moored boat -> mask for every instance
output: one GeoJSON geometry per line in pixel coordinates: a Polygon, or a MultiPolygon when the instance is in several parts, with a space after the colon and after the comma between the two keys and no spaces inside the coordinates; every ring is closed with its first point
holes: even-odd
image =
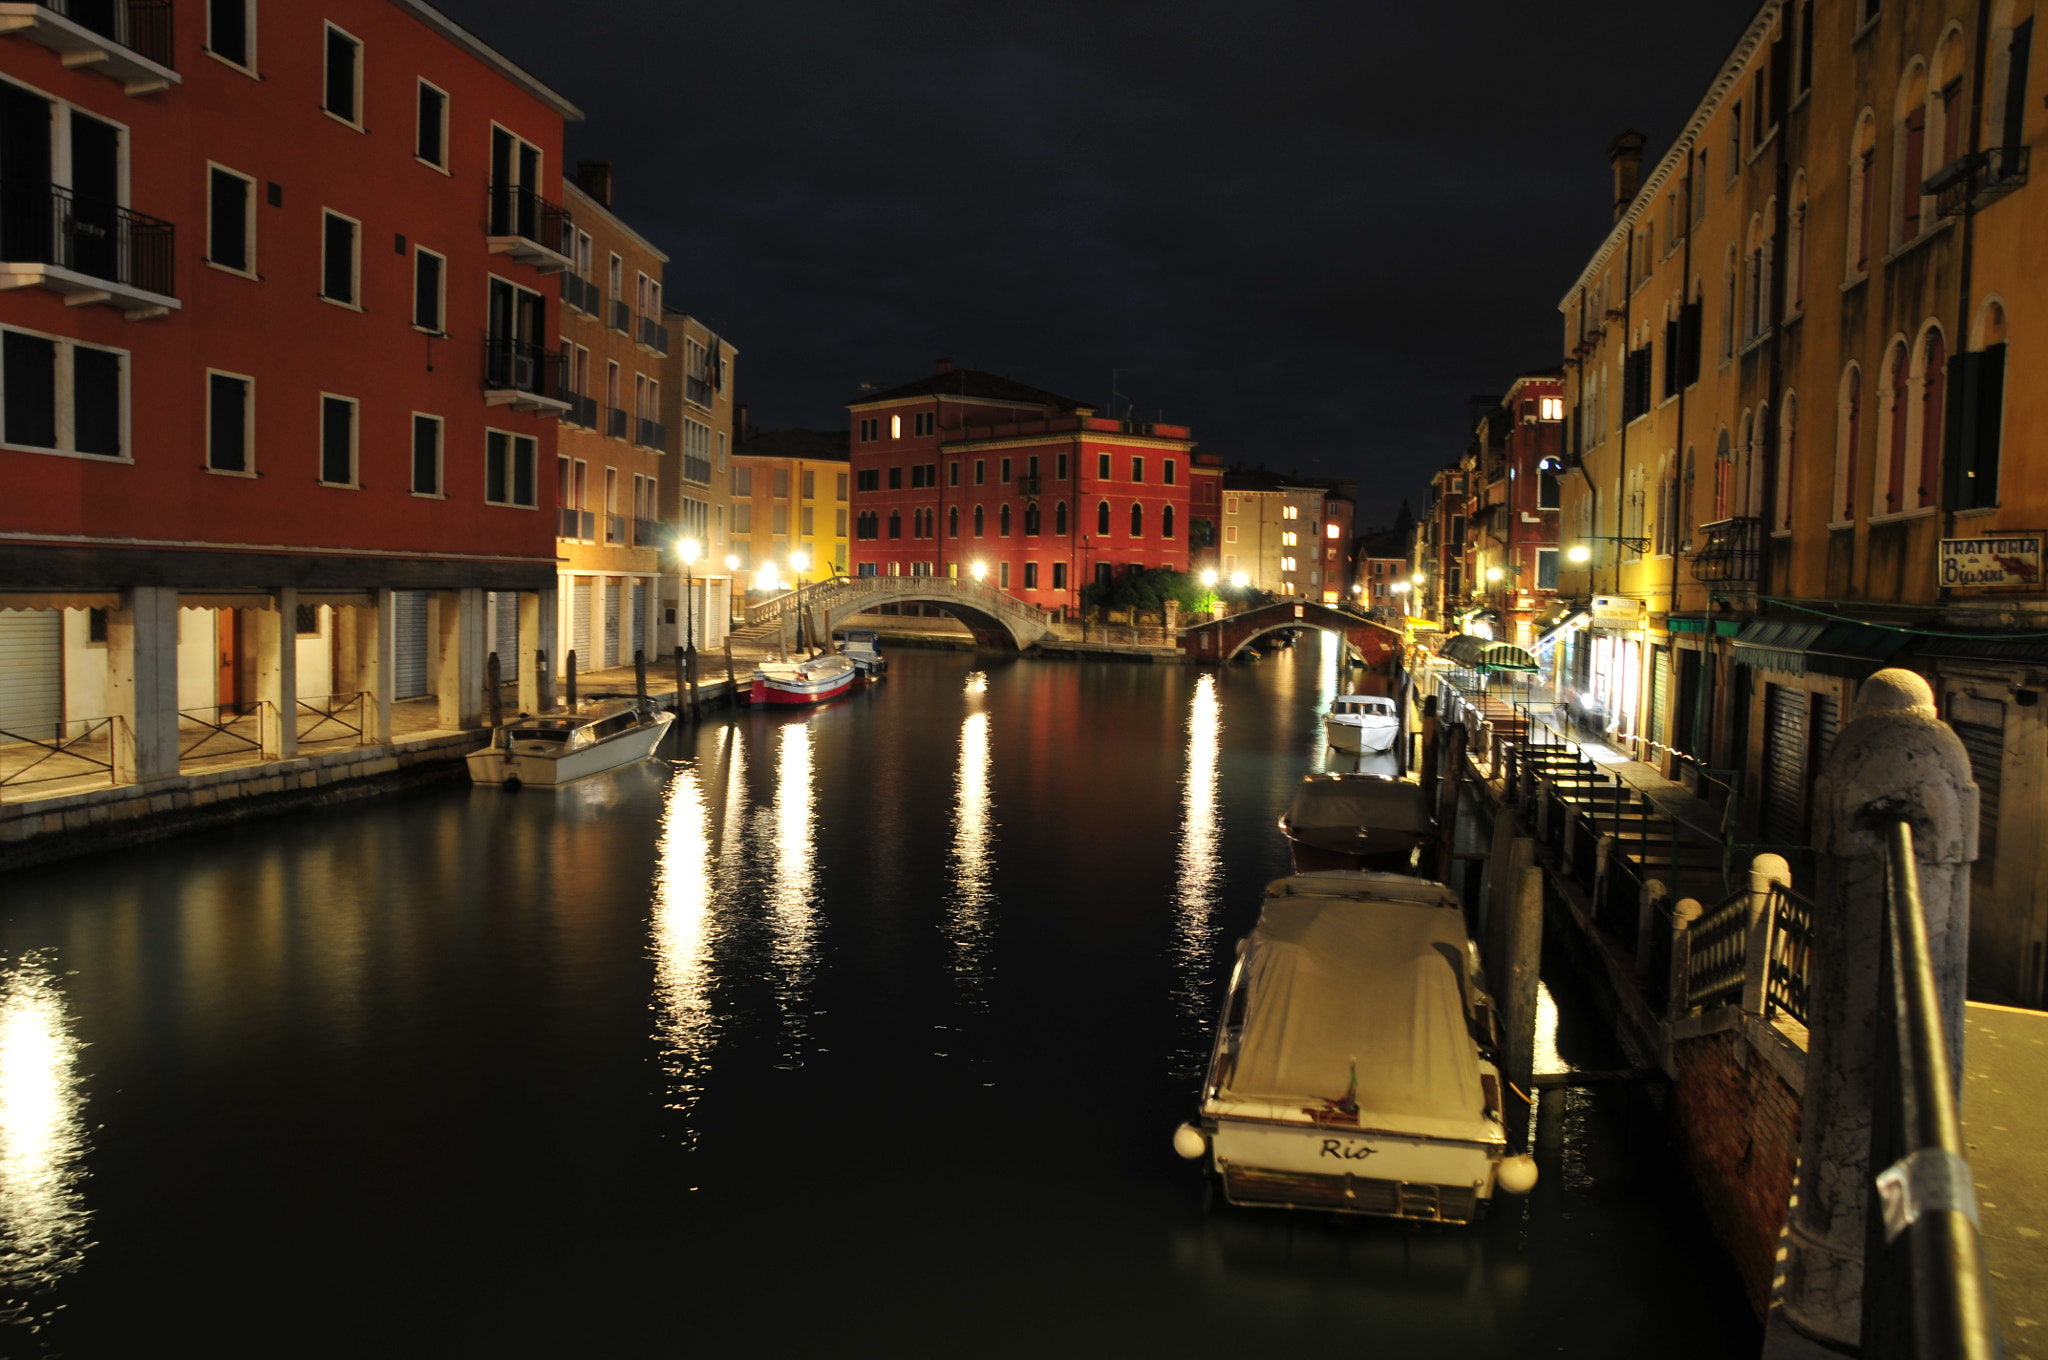
{"type": "Polygon", "coordinates": [[[888,667],[888,660],[880,654],[878,631],[864,629],[847,629],[840,644],[840,653],[854,663],[857,682],[871,683],[885,677],[888,667]]]}
{"type": "Polygon", "coordinates": [[[1230,1203],[1460,1223],[1481,1218],[1497,1189],[1524,1194],[1537,1178],[1533,1158],[1509,1155],[1504,1119],[1506,1089],[1497,1065],[1494,1013],[1457,898],[1442,885],[1399,875],[1332,871],[1278,879],[1267,887],[1258,924],[1238,948],[1196,1120],[1175,1132],[1175,1149],[1192,1161],[1207,1157],[1230,1203]]]}
{"type": "Polygon", "coordinates": [[[848,692],[856,676],[855,663],[845,655],[830,652],[798,663],[764,662],[753,672],[750,702],[756,705],[806,705],[830,699],[848,692]]]}
{"type": "Polygon", "coordinates": [[[1381,753],[1391,749],[1400,731],[1400,722],[1393,699],[1370,695],[1348,694],[1337,696],[1325,718],[1326,739],[1329,745],[1338,750],[1353,753],[1381,753]]]}
{"type": "Polygon", "coordinates": [[[1408,873],[1434,870],[1434,864],[1424,862],[1436,832],[1432,811],[1419,784],[1376,774],[1338,773],[1306,776],[1278,825],[1289,842],[1292,861],[1297,873],[1339,869],[1408,873]]]}
{"type": "Polygon", "coordinates": [[[473,782],[479,784],[551,786],[632,764],[649,757],[669,730],[675,715],[629,700],[597,701],[575,713],[549,716],[520,715],[494,733],[491,745],[469,754],[465,759],[473,782]]]}

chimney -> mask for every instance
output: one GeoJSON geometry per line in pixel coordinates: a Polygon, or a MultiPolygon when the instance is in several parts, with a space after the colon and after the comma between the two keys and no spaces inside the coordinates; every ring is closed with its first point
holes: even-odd
{"type": "Polygon", "coordinates": [[[610,208],[612,198],[612,167],[609,161],[584,160],[577,162],[577,180],[581,188],[601,205],[610,208]]]}
{"type": "Polygon", "coordinates": [[[935,371],[939,374],[946,374],[953,371],[953,360],[949,357],[940,357],[935,362],[935,371]]]}
{"type": "Polygon", "coordinates": [[[1640,182],[1641,168],[1646,140],[1643,134],[1629,129],[1618,136],[1609,144],[1610,159],[1613,170],[1614,195],[1613,220],[1619,221],[1636,195],[1640,182]]]}
{"type": "Polygon", "coordinates": [[[747,430],[747,423],[748,417],[747,408],[744,404],[740,404],[736,407],[735,420],[737,429],[736,442],[742,442],[748,437],[747,430]]]}

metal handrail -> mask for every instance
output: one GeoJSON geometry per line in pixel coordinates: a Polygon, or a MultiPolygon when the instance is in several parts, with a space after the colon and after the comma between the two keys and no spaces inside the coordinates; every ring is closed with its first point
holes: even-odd
{"type": "Polygon", "coordinates": [[[45,740],[10,730],[0,730],[0,741],[40,748],[44,753],[11,774],[0,774],[0,786],[32,784],[79,777],[92,771],[105,771],[111,784],[119,781],[114,759],[119,716],[105,718],[72,720],[59,723],[52,739],[45,740]],[[72,760],[87,766],[85,771],[67,768],[57,773],[47,773],[31,778],[27,777],[30,771],[40,768],[52,760],[72,760]],[[102,760],[76,749],[96,741],[102,734],[107,739],[107,759],[102,760]],[[68,728],[79,728],[77,735],[68,735],[68,728]]]}
{"type": "Polygon", "coordinates": [[[1885,849],[1886,887],[1885,937],[1881,955],[1870,1168],[1877,1169],[1869,1200],[1869,1245],[1865,1253],[1862,1330],[1866,1357],[1909,1356],[1922,1360],[1990,1360],[2002,1350],[1979,1242],[1977,1204],[1960,1130],[1955,1085],[1917,874],[1912,828],[1903,819],[1889,825],[1885,849]]]}
{"type": "Polygon", "coordinates": [[[260,700],[248,706],[229,704],[177,710],[181,729],[196,728],[202,733],[187,744],[181,742],[179,762],[195,758],[200,749],[219,739],[229,743],[226,748],[208,752],[209,756],[233,755],[252,750],[262,753],[266,710],[271,707],[268,701],[260,700]],[[246,720],[252,721],[255,729],[254,737],[237,728],[246,720]]]}
{"type": "Polygon", "coordinates": [[[565,228],[572,219],[566,209],[525,186],[493,184],[487,188],[489,225],[488,235],[500,237],[515,235],[559,253],[565,238],[565,228]]]}
{"type": "Polygon", "coordinates": [[[1803,1026],[1809,1023],[1808,999],[1812,951],[1813,907],[1811,900],[1782,884],[1774,884],[1766,910],[1770,913],[1767,938],[1765,1018],[1781,1012],[1803,1026]]]}
{"type": "Polygon", "coordinates": [[[297,720],[302,723],[310,715],[314,720],[297,732],[298,743],[307,744],[315,741],[340,740],[345,736],[319,736],[328,726],[340,728],[343,734],[353,734],[358,745],[370,744],[366,707],[369,699],[368,692],[359,691],[343,694],[330,694],[319,699],[297,699],[297,720]],[[354,713],[354,721],[343,715],[351,709],[354,713]]]}
{"type": "Polygon", "coordinates": [[[1740,1001],[1746,977],[1745,947],[1749,931],[1749,891],[1745,888],[1734,893],[1699,918],[1689,929],[1689,949],[1684,978],[1684,1000],[1688,1009],[1703,1009],[1740,1001]]]}
{"type": "Polygon", "coordinates": [[[162,296],[175,296],[175,228],[171,223],[133,210],[119,203],[76,195],[70,188],[40,181],[0,180],[0,258],[11,263],[38,263],[62,268],[162,296]]]}

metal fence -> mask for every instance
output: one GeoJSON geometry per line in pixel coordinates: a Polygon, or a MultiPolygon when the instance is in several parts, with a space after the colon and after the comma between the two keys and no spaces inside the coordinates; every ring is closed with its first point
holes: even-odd
{"type": "Polygon", "coordinates": [[[20,748],[21,764],[14,767],[12,759],[0,764],[0,788],[34,784],[104,774],[109,783],[119,782],[115,756],[122,718],[110,717],[69,721],[57,724],[47,739],[16,731],[0,730],[0,743],[10,743],[20,748]]]}

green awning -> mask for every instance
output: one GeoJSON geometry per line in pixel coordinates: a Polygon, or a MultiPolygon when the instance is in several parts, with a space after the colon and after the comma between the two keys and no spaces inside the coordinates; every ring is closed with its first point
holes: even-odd
{"type": "Polygon", "coordinates": [[[1798,620],[1758,620],[1745,625],[1735,637],[1736,663],[1797,676],[1810,673],[1862,680],[1882,667],[1913,640],[1911,634],[1850,621],[1798,620]]]}
{"type": "Polygon", "coordinates": [[[1490,671],[1511,671],[1540,673],[1541,668],[1527,650],[1514,644],[1460,634],[1449,639],[1440,650],[1440,656],[1467,669],[1490,671]]]}

